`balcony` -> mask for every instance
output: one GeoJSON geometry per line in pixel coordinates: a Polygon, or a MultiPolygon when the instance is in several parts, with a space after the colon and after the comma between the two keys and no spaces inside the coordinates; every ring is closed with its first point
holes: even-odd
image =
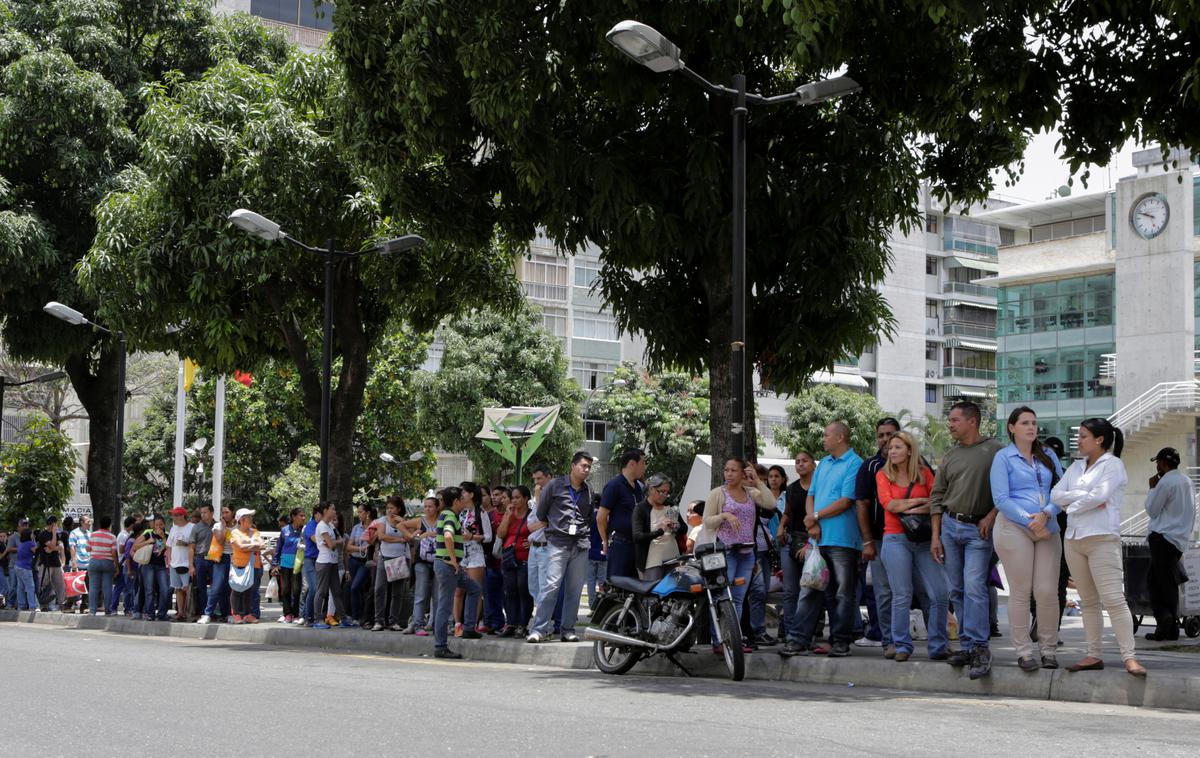
{"type": "Polygon", "coordinates": [[[967,282],[948,281],[943,284],[942,290],[943,294],[962,294],[972,296],[994,299],[997,298],[998,288],[987,286],[979,285],[967,282]]]}
{"type": "MultiPolygon", "coordinates": [[[[1116,382],[1117,362],[1117,353],[1108,353],[1101,355],[1102,362],[1099,368],[1099,383],[1108,387],[1114,386],[1116,382]]],[[[1200,377],[1200,349],[1193,352],[1193,374],[1200,377]]]]}
{"type": "Polygon", "coordinates": [[[970,338],[985,339],[993,340],[996,336],[996,331],[995,327],[980,326],[972,324],[960,323],[947,323],[943,330],[943,335],[947,337],[954,336],[970,338]]]}
{"type": "Polygon", "coordinates": [[[943,376],[949,378],[949,377],[995,381],[997,373],[995,369],[985,369],[957,366],[945,366],[943,369],[943,376]]]}
{"type": "Polygon", "coordinates": [[[256,18],[265,25],[282,31],[289,43],[296,45],[308,51],[314,51],[322,47],[329,35],[328,31],[294,24],[259,16],[256,18]]]}

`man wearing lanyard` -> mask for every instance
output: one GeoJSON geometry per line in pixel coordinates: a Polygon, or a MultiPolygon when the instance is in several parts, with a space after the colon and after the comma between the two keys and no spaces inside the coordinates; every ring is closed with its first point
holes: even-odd
{"type": "Polygon", "coordinates": [[[534,623],[525,641],[532,643],[544,642],[549,636],[556,596],[561,592],[563,603],[561,638],[563,642],[576,642],[580,640],[575,633],[575,624],[588,562],[592,516],[592,492],[586,481],[594,458],[583,450],[573,455],[570,473],[550,481],[542,489],[537,508],[537,520],[545,524],[548,557],[534,623]]]}
{"type": "Polygon", "coordinates": [[[603,554],[607,556],[609,577],[623,576],[637,579],[636,559],[632,533],[632,517],[635,506],[644,498],[644,486],[640,480],[644,477],[646,468],[644,451],[635,448],[624,451],[619,458],[620,472],[606,484],[601,494],[596,520],[603,554]]]}

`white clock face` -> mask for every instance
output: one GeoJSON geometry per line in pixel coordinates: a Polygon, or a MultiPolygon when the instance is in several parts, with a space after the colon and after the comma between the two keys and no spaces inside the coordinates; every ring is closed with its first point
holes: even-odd
{"type": "Polygon", "coordinates": [[[1130,223],[1135,232],[1144,239],[1152,239],[1162,233],[1168,222],[1170,214],[1169,207],[1165,197],[1158,193],[1151,193],[1140,198],[1133,206],[1130,212],[1130,223]]]}

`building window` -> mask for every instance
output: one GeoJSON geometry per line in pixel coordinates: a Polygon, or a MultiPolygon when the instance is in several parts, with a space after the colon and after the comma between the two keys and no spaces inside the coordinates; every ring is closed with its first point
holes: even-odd
{"type": "Polygon", "coordinates": [[[938,259],[933,256],[926,256],[926,275],[937,276],[938,272],[938,259]]]}
{"type": "Polygon", "coordinates": [[[876,351],[876,344],[869,344],[864,348],[863,355],[873,355],[876,351]]]}
{"type": "Polygon", "coordinates": [[[938,359],[940,347],[937,342],[926,341],[925,346],[925,357],[927,361],[937,361],[938,359]]]}
{"type": "Polygon", "coordinates": [[[928,233],[938,233],[939,227],[939,217],[934,214],[926,214],[925,219],[925,228],[928,233]]]}
{"type": "Polygon", "coordinates": [[[601,267],[598,261],[584,260],[576,259],[574,270],[574,286],[588,289],[592,288],[599,278],[601,267]]]}
{"type": "Polygon", "coordinates": [[[526,295],[536,300],[560,302],[566,302],[568,293],[568,262],[564,259],[550,255],[532,254],[522,260],[518,274],[526,295]]]}
{"type": "Polygon", "coordinates": [[[764,415],[758,417],[757,424],[757,432],[759,437],[764,440],[773,440],[776,428],[784,430],[791,429],[786,416],[776,416],[764,415]]]}
{"type": "Polygon", "coordinates": [[[1000,247],[1006,247],[1015,245],[1015,230],[1011,228],[1001,227],[1000,230],[1000,247]]]}
{"type": "Polygon", "coordinates": [[[614,317],[601,313],[589,314],[585,315],[577,313],[573,320],[573,336],[577,338],[607,341],[617,341],[619,337],[616,323],[614,317]]]}
{"type": "Polygon", "coordinates": [[[937,403],[937,385],[925,384],[925,403],[928,405],[932,405],[937,403]]]}
{"type": "Polygon", "coordinates": [[[926,300],[926,318],[931,319],[938,319],[938,302],[934,300],[926,300]]]}
{"type": "Polygon", "coordinates": [[[251,0],[250,13],[261,18],[309,28],[331,31],[334,6],[333,0],[324,0],[319,4],[314,0],[251,0]]]}
{"type": "Polygon", "coordinates": [[[566,338],[567,334],[567,308],[543,306],[543,324],[547,331],[561,340],[566,338]]]}
{"type": "Polygon", "coordinates": [[[78,484],[77,490],[79,495],[85,495],[89,493],[88,484],[86,477],[79,479],[78,484]]]}
{"type": "Polygon", "coordinates": [[[590,390],[606,386],[613,375],[615,365],[611,363],[593,361],[573,360],[571,366],[571,375],[583,389],[590,390]]]}
{"type": "Polygon", "coordinates": [[[608,434],[607,425],[605,421],[592,419],[584,419],[585,440],[591,442],[597,442],[604,443],[610,441],[608,434]]]}
{"type": "Polygon", "coordinates": [[[1102,214],[1085,218],[1073,219],[1043,225],[1033,226],[1031,230],[1031,241],[1035,243],[1095,233],[1104,231],[1106,227],[1106,217],[1102,214]]]}

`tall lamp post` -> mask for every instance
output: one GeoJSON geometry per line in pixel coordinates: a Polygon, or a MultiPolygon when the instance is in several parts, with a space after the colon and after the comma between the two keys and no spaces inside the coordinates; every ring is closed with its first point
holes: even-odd
{"type": "Polygon", "coordinates": [[[118,382],[116,404],[115,457],[113,472],[114,503],[112,516],[114,525],[121,523],[122,503],[124,435],[124,422],[126,398],[126,372],[127,342],[123,332],[111,330],[86,318],[83,314],[61,303],[51,301],[42,308],[45,312],[70,324],[78,326],[89,326],[117,339],[119,347],[118,382]]]}
{"type": "Polygon", "coordinates": [[[407,457],[407,459],[399,459],[387,452],[380,453],[379,458],[383,461],[387,463],[396,465],[399,469],[398,478],[398,488],[401,498],[403,498],[404,478],[404,468],[407,463],[416,463],[423,459],[424,455],[422,451],[416,451],[407,457]]]}
{"type": "MultiPolygon", "coordinates": [[[[66,373],[62,371],[54,371],[26,380],[16,381],[0,375],[0,425],[3,421],[3,412],[5,392],[7,387],[17,387],[37,383],[56,381],[67,377],[66,373]]],[[[0,447],[3,443],[3,437],[0,433],[0,447]]]]}
{"type": "Polygon", "coordinates": [[[848,95],[861,89],[853,79],[843,76],[801,85],[791,92],[769,97],[747,92],[744,74],[733,75],[730,87],[713,84],[685,65],[678,47],[650,26],[629,19],[614,25],[605,38],[628,57],[657,73],[678,71],[711,95],[733,100],[732,117],[732,277],[731,384],[732,418],[731,423],[732,455],[740,457],[745,454],[744,441],[745,397],[744,384],[746,356],[744,351],[746,312],[745,258],[746,190],[745,127],[748,106],[793,103],[811,105],[848,95]]]}
{"type": "Polygon", "coordinates": [[[238,209],[229,214],[228,220],[243,231],[268,241],[284,241],[308,253],[320,256],[324,262],[323,351],[323,376],[321,400],[319,437],[320,453],[320,502],[326,502],[328,487],[328,463],[331,402],[332,326],[333,275],[335,262],[352,259],[375,252],[385,255],[403,252],[425,243],[424,239],[417,235],[407,235],[386,240],[368,249],[356,252],[335,250],[332,238],[328,240],[324,248],[312,247],[292,237],[283,231],[280,225],[250,210],[238,209]]]}

